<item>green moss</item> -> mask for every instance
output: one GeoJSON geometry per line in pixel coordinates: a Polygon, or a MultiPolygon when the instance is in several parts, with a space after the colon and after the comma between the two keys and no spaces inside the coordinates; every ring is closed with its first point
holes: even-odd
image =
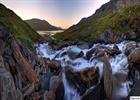
{"type": "Polygon", "coordinates": [[[60,40],[55,39],[51,39],[49,42],[50,45],[58,45],[60,42],[60,40]]]}
{"type": "Polygon", "coordinates": [[[24,42],[24,46],[25,44],[31,51],[35,52],[34,43],[29,39],[25,37],[17,37],[23,44],[24,42]]]}

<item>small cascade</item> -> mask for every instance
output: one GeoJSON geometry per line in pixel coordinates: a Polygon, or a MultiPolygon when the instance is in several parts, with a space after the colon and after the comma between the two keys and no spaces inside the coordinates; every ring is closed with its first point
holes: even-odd
{"type": "Polygon", "coordinates": [[[80,96],[74,88],[70,86],[66,78],[66,76],[64,72],[62,75],[62,79],[64,84],[65,92],[64,100],[80,100],[80,96]]]}
{"type": "MultiPolygon", "coordinates": [[[[90,67],[97,67],[99,68],[100,76],[101,78],[103,75],[103,62],[99,61],[100,60],[95,57],[95,53],[92,53],[92,57],[88,60],[86,57],[87,52],[93,49],[98,49],[102,51],[105,50],[113,49],[114,44],[103,44],[97,43],[99,44],[94,44],[91,48],[87,49],[83,49],[77,48],[79,47],[75,45],[66,47],[56,51],[51,49],[49,45],[47,43],[45,44],[40,44],[37,48],[37,53],[38,53],[42,56],[51,59],[58,60],[61,62],[61,66],[65,69],[64,67],[68,66],[72,68],[75,72],[80,71],[83,69],[90,67]],[[71,57],[69,57],[77,54],[81,52],[83,52],[83,55],[81,56],[75,57],[77,58],[71,59],[71,57]],[[73,54],[73,55],[71,54],[72,52],[73,54]]],[[[122,98],[127,96],[130,90],[128,85],[132,83],[126,80],[126,79],[128,72],[128,59],[126,55],[124,54],[126,46],[129,42],[130,41],[124,41],[116,45],[120,52],[120,53],[114,56],[110,56],[109,59],[110,64],[111,64],[113,80],[114,89],[113,92],[113,97],[117,99],[115,100],[118,100],[122,98]],[[118,98],[119,97],[121,98],[118,98]]],[[[80,96],[76,90],[69,84],[66,78],[65,72],[63,72],[62,76],[63,84],[64,82],[65,94],[65,100],[80,100],[80,96]]],[[[131,40],[130,42],[132,42],[131,40]]]]}

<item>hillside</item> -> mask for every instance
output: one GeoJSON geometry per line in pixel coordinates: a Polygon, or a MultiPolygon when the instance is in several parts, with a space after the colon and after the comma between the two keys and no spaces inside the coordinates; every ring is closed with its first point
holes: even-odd
{"type": "Polygon", "coordinates": [[[54,26],[49,23],[45,20],[42,20],[34,18],[34,19],[25,20],[33,29],[42,31],[46,31],[47,29],[47,31],[58,30],[62,30],[62,28],[54,26]]]}
{"type": "Polygon", "coordinates": [[[129,33],[134,32],[138,33],[140,25],[140,3],[139,5],[140,0],[111,0],[111,1],[105,4],[100,8],[91,16],[87,18],[83,18],[77,25],[74,25],[62,33],[59,33],[55,35],[55,38],[60,39],[66,41],[71,41],[71,38],[75,39],[73,40],[84,41],[93,41],[96,37],[105,32],[109,30],[111,30],[112,33],[129,33]]]}
{"type": "Polygon", "coordinates": [[[35,31],[26,23],[17,15],[11,10],[7,8],[2,4],[0,4],[0,27],[6,27],[10,28],[10,29],[14,35],[22,41],[31,49],[33,49],[33,41],[37,41],[40,37],[40,35],[35,31]]]}

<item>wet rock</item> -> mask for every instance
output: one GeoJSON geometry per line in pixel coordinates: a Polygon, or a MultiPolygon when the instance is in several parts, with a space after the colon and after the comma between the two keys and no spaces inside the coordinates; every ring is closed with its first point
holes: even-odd
{"type": "Polygon", "coordinates": [[[64,96],[64,86],[62,81],[59,76],[52,76],[50,82],[50,86],[49,90],[54,92],[56,97],[56,100],[63,100],[64,96]]]}
{"type": "Polygon", "coordinates": [[[136,79],[138,80],[135,80],[135,82],[128,96],[128,100],[129,100],[130,96],[139,96],[140,94],[140,89],[139,85],[140,83],[140,79],[136,79]]]}
{"type": "Polygon", "coordinates": [[[136,47],[136,42],[129,42],[126,46],[125,50],[125,54],[128,56],[136,47]]]}
{"type": "Polygon", "coordinates": [[[96,49],[94,48],[92,49],[86,53],[86,56],[88,60],[93,56],[93,53],[95,53],[96,49]]]}
{"type": "Polygon", "coordinates": [[[88,49],[89,48],[89,44],[85,42],[81,42],[77,44],[80,49],[88,49]]]}
{"type": "Polygon", "coordinates": [[[80,73],[78,71],[77,73],[73,71],[70,67],[67,67],[65,71],[67,80],[71,86],[75,88],[80,94],[83,94],[85,91],[87,87],[82,81],[80,77],[80,73]]]}
{"type": "Polygon", "coordinates": [[[140,62],[140,48],[135,49],[133,52],[132,51],[128,57],[129,63],[134,63],[139,64],[140,62]]]}
{"type": "Polygon", "coordinates": [[[71,69],[70,68],[66,69],[66,77],[71,86],[72,86],[77,89],[78,92],[82,95],[86,90],[87,89],[91,87],[91,86],[95,86],[98,82],[99,78],[99,74],[98,69],[94,68],[96,67],[90,67],[92,68],[88,68],[84,69],[79,72],[75,72],[71,69]]]}
{"type": "Polygon", "coordinates": [[[103,74],[104,84],[104,88],[106,95],[109,100],[112,100],[113,86],[112,73],[111,64],[110,66],[109,59],[106,53],[103,53],[99,55],[98,58],[100,60],[104,63],[103,66],[103,74]]]}
{"type": "Polygon", "coordinates": [[[74,48],[71,49],[67,51],[67,55],[72,59],[75,59],[83,56],[85,54],[80,50],[82,49],[76,48],[72,49],[74,48]]]}
{"type": "Polygon", "coordinates": [[[32,94],[32,100],[40,100],[40,96],[38,92],[36,92],[32,94]]]}
{"type": "Polygon", "coordinates": [[[97,68],[96,70],[95,67],[90,67],[92,68],[87,68],[80,71],[81,80],[89,87],[98,83],[99,76],[99,72],[97,68]]]}
{"type": "Polygon", "coordinates": [[[53,91],[46,91],[44,95],[44,100],[55,100],[56,96],[55,98],[55,95],[53,91]]]}
{"type": "Polygon", "coordinates": [[[98,84],[95,88],[89,88],[91,89],[87,90],[87,92],[83,94],[81,100],[105,100],[105,95],[104,90],[103,83],[98,84]]]}
{"type": "Polygon", "coordinates": [[[121,53],[121,52],[116,44],[114,44],[113,48],[105,48],[104,53],[105,51],[108,55],[113,57],[121,53]]]}
{"type": "Polygon", "coordinates": [[[61,69],[61,65],[60,62],[55,60],[51,61],[48,60],[47,62],[48,66],[52,72],[56,75],[58,75],[60,72],[62,68],[61,69]]]}
{"type": "Polygon", "coordinates": [[[128,65],[129,71],[128,75],[130,80],[131,78],[133,81],[139,77],[139,75],[138,75],[140,72],[140,55],[139,57],[140,53],[140,48],[137,48],[131,52],[128,57],[129,67],[128,65]]]}

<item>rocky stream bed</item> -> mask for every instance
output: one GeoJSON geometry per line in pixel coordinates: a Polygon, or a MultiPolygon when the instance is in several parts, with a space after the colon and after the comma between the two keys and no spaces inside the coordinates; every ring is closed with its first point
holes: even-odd
{"type": "Polygon", "coordinates": [[[52,49],[47,43],[35,44],[36,49],[36,53],[31,52],[30,50],[15,37],[11,33],[7,28],[2,28],[0,31],[0,100],[129,100],[130,95],[140,95],[140,89],[139,85],[140,81],[140,47],[139,43],[134,41],[124,40],[122,42],[111,44],[96,43],[89,47],[88,45],[84,44],[67,46],[61,49],[57,50],[52,49]]]}

